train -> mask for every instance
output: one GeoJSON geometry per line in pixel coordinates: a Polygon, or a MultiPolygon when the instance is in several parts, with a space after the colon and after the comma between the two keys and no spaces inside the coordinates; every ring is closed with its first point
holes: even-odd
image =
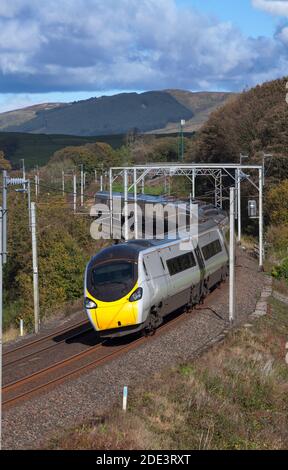
{"type": "Polygon", "coordinates": [[[188,237],[171,239],[167,237],[160,240],[154,239],[144,239],[124,241],[110,246],[103,249],[90,259],[86,267],[84,285],[84,307],[87,315],[94,329],[100,338],[112,338],[124,336],[139,332],[148,333],[154,332],[163,322],[166,316],[182,307],[191,308],[201,302],[213,288],[226,280],[229,270],[229,253],[226,239],[227,219],[223,211],[209,207],[205,210],[202,205],[202,216],[199,222],[199,229],[198,238],[194,240],[188,237]]]}
{"type": "MultiPolygon", "coordinates": [[[[172,196],[160,196],[145,194],[137,194],[137,205],[140,209],[141,215],[138,214],[138,229],[141,234],[147,234],[157,239],[159,227],[157,221],[159,214],[163,216],[163,233],[168,234],[170,228],[169,221],[169,213],[176,213],[176,222],[175,227],[176,231],[182,230],[178,225],[178,217],[181,213],[181,226],[185,231],[185,222],[183,217],[185,213],[186,206],[186,231],[190,222],[190,203],[197,204],[198,210],[198,219],[200,223],[204,222],[208,218],[213,218],[214,221],[221,224],[226,217],[226,212],[221,209],[200,200],[181,200],[172,196]],[[154,207],[154,211],[145,211],[147,206],[154,207]],[[164,212],[161,214],[161,206],[164,212]]],[[[121,216],[117,215],[114,219],[115,234],[121,235],[121,228],[124,224],[124,200],[123,193],[117,192],[113,192],[113,204],[118,203],[119,211],[122,212],[121,216]]],[[[110,206],[110,195],[108,191],[98,191],[95,195],[95,204],[110,206]]],[[[110,239],[110,217],[104,216],[102,223],[102,233],[105,233],[110,239]]],[[[127,201],[129,206],[133,208],[134,204],[134,194],[128,193],[127,201]]],[[[100,210],[94,214],[96,219],[102,215],[102,211],[100,210]]],[[[128,218],[133,220],[135,214],[131,213],[128,218]]],[[[132,223],[131,228],[134,229],[134,223],[132,223]]]]}

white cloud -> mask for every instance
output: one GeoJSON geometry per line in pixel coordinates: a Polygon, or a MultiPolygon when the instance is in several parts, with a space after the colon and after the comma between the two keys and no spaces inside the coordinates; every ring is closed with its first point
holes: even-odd
{"type": "MultiPolygon", "coordinates": [[[[214,89],[239,89],[247,84],[252,85],[263,79],[278,76],[288,63],[284,40],[279,35],[273,39],[253,39],[245,37],[230,22],[221,22],[200,14],[189,8],[179,10],[174,0],[47,0],[0,0],[0,91],[19,93],[57,91],[127,89],[152,89],[174,87],[197,89],[209,88],[214,89]]],[[[254,6],[271,3],[263,0],[254,0],[254,6]]]]}
{"type": "Polygon", "coordinates": [[[288,26],[284,27],[283,27],[281,31],[278,33],[278,37],[282,42],[288,46],[288,26]]]}
{"type": "Polygon", "coordinates": [[[288,1],[286,0],[252,0],[252,3],[255,8],[261,9],[268,12],[268,13],[279,16],[287,16],[288,18],[288,1]]]}

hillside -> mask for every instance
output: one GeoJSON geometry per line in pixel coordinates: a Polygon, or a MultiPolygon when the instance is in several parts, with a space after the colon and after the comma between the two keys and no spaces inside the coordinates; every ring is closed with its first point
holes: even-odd
{"type": "Polygon", "coordinates": [[[238,161],[240,152],[248,154],[253,159],[259,158],[262,151],[274,154],[274,164],[270,162],[272,167],[282,165],[288,176],[287,164],[282,161],[288,154],[288,130],[287,126],[288,116],[288,106],[285,100],[287,91],[286,87],[287,77],[260,85],[235,97],[218,110],[212,114],[202,128],[197,137],[193,156],[199,161],[209,161],[213,162],[224,161],[238,161]]]}
{"type": "Polygon", "coordinates": [[[187,122],[186,131],[196,131],[205,121],[211,112],[221,105],[230,97],[230,93],[195,93],[179,90],[166,90],[164,91],[153,91],[142,93],[123,93],[112,96],[104,96],[61,105],[57,103],[49,105],[49,110],[46,104],[0,114],[0,130],[8,132],[14,132],[73,135],[84,136],[118,134],[124,134],[133,129],[137,129],[141,132],[155,132],[166,133],[177,132],[179,121],[184,118],[187,122]]]}
{"type": "MultiPolygon", "coordinates": [[[[207,120],[211,114],[213,112],[225,104],[230,99],[237,95],[233,93],[217,92],[197,92],[193,93],[183,90],[167,90],[167,92],[173,96],[176,100],[191,110],[193,114],[193,117],[187,120],[185,126],[185,132],[197,132],[207,120]]],[[[154,133],[174,133],[179,131],[179,124],[170,122],[162,129],[155,130],[154,133]]]]}
{"type": "Polygon", "coordinates": [[[35,105],[16,110],[0,113],[0,131],[3,131],[11,126],[20,126],[26,122],[31,120],[36,117],[38,112],[45,111],[59,107],[64,105],[60,103],[42,103],[44,104],[35,105]]]}
{"type": "Polygon", "coordinates": [[[73,136],[65,135],[54,135],[15,133],[0,132],[0,151],[4,152],[5,156],[11,163],[13,167],[19,166],[21,159],[25,158],[25,164],[27,169],[31,168],[36,165],[42,166],[47,164],[50,158],[56,151],[69,146],[81,146],[90,143],[95,143],[96,140],[110,145],[114,148],[118,148],[125,143],[125,137],[122,135],[90,137],[73,136]]]}

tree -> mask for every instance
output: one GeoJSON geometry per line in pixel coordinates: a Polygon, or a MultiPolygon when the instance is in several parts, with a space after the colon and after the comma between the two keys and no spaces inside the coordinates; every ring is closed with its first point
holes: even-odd
{"type": "Polygon", "coordinates": [[[270,222],[278,226],[281,225],[288,225],[288,179],[285,179],[278,185],[274,187],[268,192],[266,204],[266,208],[267,216],[270,222]]]}
{"type": "Polygon", "coordinates": [[[11,165],[9,161],[6,158],[5,160],[5,155],[3,151],[0,150],[0,170],[9,170],[11,169],[11,165]]]}

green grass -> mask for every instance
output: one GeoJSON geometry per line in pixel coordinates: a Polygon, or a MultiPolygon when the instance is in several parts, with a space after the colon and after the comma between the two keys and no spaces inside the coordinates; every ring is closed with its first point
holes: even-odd
{"type": "Polygon", "coordinates": [[[11,325],[17,325],[19,324],[19,320],[21,317],[21,308],[22,306],[20,301],[13,301],[15,302],[11,302],[7,305],[4,305],[3,312],[3,328],[4,330],[8,329],[11,325]]]}

